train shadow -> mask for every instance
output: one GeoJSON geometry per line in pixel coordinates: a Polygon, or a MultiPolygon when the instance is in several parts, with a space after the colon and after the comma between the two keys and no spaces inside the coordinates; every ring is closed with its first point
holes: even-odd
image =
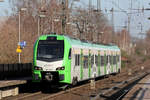
{"type": "Polygon", "coordinates": [[[41,92],[46,94],[47,92],[49,94],[56,93],[62,90],[62,89],[59,88],[59,85],[55,84],[57,85],[53,85],[49,83],[34,83],[31,81],[29,81],[25,84],[19,85],[19,93],[30,93],[41,92]]]}
{"type": "Polygon", "coordinates": [[[33,93],[41,91],[40,90],[40,86],[39,88],[40,85],[36,83],[35,85],[32,81],[27,81],[27,83],[26,84],[22,84],[18,86],[19,88],[19,93],[33,93]]]}
{"type": "MultiPolygon", "coordinates": [[[[19,92],[22,93],[32,93],[39,92],[51,94],[56,93],[62,91],[64,91],[68,89],[80,86],[86,84],[90,82],[90,80],[86,80],[78,83],[78,84],[74,86],[70,85],[66,86],[66,84],[51,83],[48,82],[34,83],[30,80],[25,84],[19,85],[19,92]]],[[[103,76],[102,76],[100,77],[95,78],[95,82],[96,81],[102,80],[109,77],[103,76]]]]}

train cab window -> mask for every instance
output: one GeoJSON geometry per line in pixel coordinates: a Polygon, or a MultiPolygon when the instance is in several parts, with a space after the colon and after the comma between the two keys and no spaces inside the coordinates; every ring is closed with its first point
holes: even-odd
{"type": "Polygon", "coordinates": [[[37,60],[46,61],[51,62],[49,61],[54,61],[60,59],[58,60],[62,60],[64,56],[64,41],[62,40],[57,40],[53,39],[55,40],[40,40],[38,44],[37,53],[37,60]]]}
{"type": "Polygon", "coordinates": [[[100,57],[101,61],[101,66],[104,66],[104,56],[102,56],[100,57]]]}

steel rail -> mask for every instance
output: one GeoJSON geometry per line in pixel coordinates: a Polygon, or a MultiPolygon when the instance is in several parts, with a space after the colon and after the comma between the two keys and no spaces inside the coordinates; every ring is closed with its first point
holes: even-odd
{"type": "MultiPolygon", "coordinates": [[[[149,74],[150,73],[145,73],[147,72],[144,73],[139,75],[131,78],[120,83],[114,86],[106,91],[105,90],[102,94],[101,92],[96,95],[96,96],[92,98],[92,100],[96,100],[100,97],[107,97],[105,95],[111,92],[112,91],[117,90],[115,89],[120,89],[121,91],[120,87],[124,85],[129,85],[127,84],[133,83],[138,80],[143,78],[149,74]]],[[[128,90],[124,91],[124,94],[123,92],[121,97],[120,95],[117,99],[116,97],[116,100],[121,100],[118,98],[120,98],[127,93],[130,89],[126,89],[128,90]]]]}

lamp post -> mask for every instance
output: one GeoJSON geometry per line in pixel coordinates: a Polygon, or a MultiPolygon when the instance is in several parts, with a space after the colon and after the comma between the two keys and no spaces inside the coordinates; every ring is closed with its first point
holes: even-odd
{"type": "Polygon", "coordinates": [[[101,40],[100,40],[103,44],[103,36],[104,32],[100,32],[100,36],[101,40]]]}
{"type": "Polygon", "coordinates": [[[52,25],[54,29],[53,28],[53,32],[59,33],[57,32],[59,31],[55,31],[55,21],[57,26],[57,22],[61,21],[59,20],[61,19],[55,18],[53,21],[53,25],[52,25]]]}
{"type": "Polygon", "coordinates": [[[38,15],[38,38],[40,35],[40,20],[41,18],[45,18],[47,16],[45,15],[38,15]]]}
{"type": "MultiPolygon", "coordinates": [[[[21,11],[26,11],[28,9],[26,8],[21,8],[19,11],[19,37],[18,46],[20,44],[21,38],[21,11]]],[[[21,62],[21,56],[20,58],[21,54],[19,52],[18,54],[18,59],[20,64],[21,62]]]]}

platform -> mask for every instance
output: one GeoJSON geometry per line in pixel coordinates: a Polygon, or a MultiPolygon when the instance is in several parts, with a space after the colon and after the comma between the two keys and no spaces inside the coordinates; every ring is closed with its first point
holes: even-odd
{"type": "Polygon", "coordinates": [[[23,84],[28,83],[26,82],[32,80],[32,77],[23,77],[21,78],[8,80],[0,80],[0,88],[12,86],[23,84]]]}
{"type": "Polygon", "coordinates": [[[147,76],[136,84],[127,94],[122,100],[150,100],[150,75],[147,76]]]}
{"type": "Polygon", "coordinates": [[[19,94],[19,89],[18,85],[25,84],[29,81],[31,81],[32,77],[24,77],[15,79],[7,80],[0,80],[0,99],[4,98],[5,97],[11,96],[15,96],[19,94]]]}

